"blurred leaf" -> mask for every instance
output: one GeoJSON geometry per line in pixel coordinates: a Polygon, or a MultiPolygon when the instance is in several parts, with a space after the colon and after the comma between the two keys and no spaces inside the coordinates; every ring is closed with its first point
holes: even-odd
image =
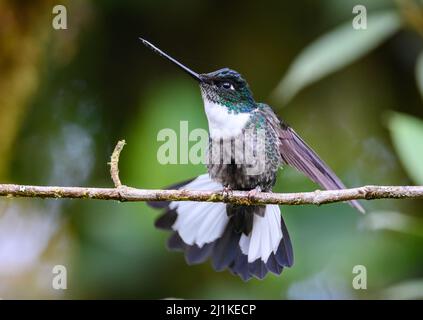
{"type": "Polygon", "coordinates": [[[387,289],[383,290],[382,297],[385,299],[404,299],[408,300],[413,299],[423,299],[423,279],[417,279],[411,281],[399,283],[399,284],[392,286],[387,289]]]}
{"type": "Polygon", "coordinates": [[[415,72],[416,74],[416,79],[419,91],[423,99],[423,52],[421,52],[417,60],[415,72]]]}
{"type": "Polygon", "coordinates": [[[350,288],[351,286],[348,280],[337,274],[335,270],[331,270],[326,268],[301,281],[295,282],[289,287],[287,295],[290,300],[323,300],[340,299],[344,300],[349,299],[354,299],[350,288]]]}
{"type": "Polygon", "coordinates": [[[325,76],[338,70],[365,55],[395,33],[400,28],[401,24],[400,18],[396,12],[390,10],[368,16],[368,27],[364,30],[355,30],[352,26],[352,22],[348,21],[332,31],[322,36],[312,43],[301,52],[289,69],[286,75],[276,88],[276,94],[286,102],[292,98],[301,90],[305,87],[319,80],[325,76]]]}
{"type": "Polygon", "coordinates": [[[392,211],[377,211],[369,214],[361,220],[359,224],[360,228],[370,230],[387,230],[405,233],[406,234],[418,236],[423,237],[423,221],[419,218],[392,211]]]}
{"type": "Polygon", "coordinates": [[[394,146],[398,154],[400,159],[408,174],[417,184],[423,185],[423,128],[423,121],[417,118],[407,115],[399,113],[393,113],[389,119],[389,127],[393,141],[394,146]]]}

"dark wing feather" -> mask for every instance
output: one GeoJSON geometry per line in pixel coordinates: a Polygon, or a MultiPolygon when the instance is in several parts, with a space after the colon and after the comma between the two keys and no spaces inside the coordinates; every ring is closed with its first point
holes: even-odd
{"type": "MultiPolygon", "coordinates": [[[[302,172],[313,181],[325,189],[330,190],[345,189],[344,185],[336,175],[302,139],[293,129],[283,122],[279,120],[272,110],[269,106],[262,106],[261,112],[265,113],[265,117],[279,138],[279,149],[283,162],[293,167],[302,172]]],[[[365,212],[364,208],[355,200],[349,201],[350,205],[363,213],[365,212]]]]}

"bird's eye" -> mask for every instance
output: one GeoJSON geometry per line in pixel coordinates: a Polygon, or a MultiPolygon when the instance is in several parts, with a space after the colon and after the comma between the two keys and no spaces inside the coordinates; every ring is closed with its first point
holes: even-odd
{"type": "Polygon", "coordinates": [[[221,85],[222,88],[227,89],[233,90],[235,89],[233,85],[229,82],[222,82],[221,85]]]}

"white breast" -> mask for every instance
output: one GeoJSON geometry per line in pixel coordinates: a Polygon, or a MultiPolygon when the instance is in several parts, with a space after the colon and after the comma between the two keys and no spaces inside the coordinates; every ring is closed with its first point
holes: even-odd
{"type": "Polygon", "coordinates": [[[204,101],[205,110],[208,120],[210,134],[211,138],[232,137],[239,135],[242,131],[248,121],[250,117],[250,113],[228,113],[228,109],[224,106],[212,102],[207,99],[203,99],[204,101]]]}

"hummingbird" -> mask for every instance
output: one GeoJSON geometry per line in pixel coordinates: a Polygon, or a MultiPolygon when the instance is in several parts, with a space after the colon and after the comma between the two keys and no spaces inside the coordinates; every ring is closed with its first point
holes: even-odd
{"type": "MultiPolygon", "coordinates": [[[[200,190],[230,192],[234,190],[248,191],[248,195],[252,196],[258,192],[271,192],[276,181],[277,173],[280,167],[286,165],[294,167],[323,188],[328,190],[345,189],[344,184],[325,163],[288,124],[279,118],[268,104],[256,102],[247,82],[240,73],[226,67],[213,72],[198,74],[146,40],[140,37],[143,44],[178,67],[194,79],[199,85],[208,122],[209,134],[207,173],[167,188],[172,189],[200,190]],[[259,156],[250,163],[238,161],[237,155],[248,152],[259,156]],[[222,145],[230,146],[223,151],[226,158],[218,151],[216,156],[209,156],[215,150],[222,151],[222,145]],[[258,166],[262,170],[251,170],[258,166]]],[[[170,201],[172,202],[149,202],[152,207],[165,209],[164,213],[155,221],[155,227],[173,232],[167,242],[169,250],[183,251],[188,264],[200,264],[211,258],[213,268],[217,271],[229,270],[246,281],[252,278],[263,279],[269,272],[279,275],[285,267],[291,267],[294,262],[293,250],[289,234],[278,205],[238,205],[222,203],[170,201]]],[[[356,200],[349,201],[351,206],[364,213],[364,209],[356,200]]]]}

